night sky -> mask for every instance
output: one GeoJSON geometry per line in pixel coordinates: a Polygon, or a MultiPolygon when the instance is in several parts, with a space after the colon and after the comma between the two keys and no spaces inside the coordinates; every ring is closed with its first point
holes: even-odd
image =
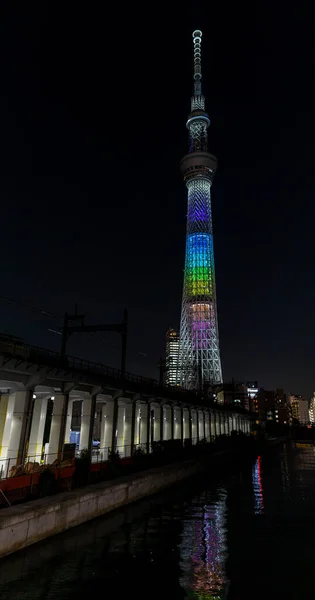
{"type": "MultiPolygon", "coordinates": [[[[31,343],[58,351],[61,337],[48,329],[60,330],[61,320],[40,316],[37,307],[58,315],[74,309],[75,301],[87,315],[86,323],[120,322],[125,305],[130,317],[127,370],[157,378],[156,363],[163,352],[165,332],[169,326],[179,326],[185,248],[186,190],[179,173],[179,161],[188,149],[186,125],[192,87],[192,29],[203,29],[203,76],[206,104],[212,123],[209,132],[209,151],[217,155],[219,167],[212,189],[215,255],[221,354],[224,377],[254,379],[267,389],[283,386],[288,391],[310,395],[315,388],[314,371],[314,151],[314,38],[312,17],[293,4],[260,0],[243,8],[241,3],[205,2],[198,15],[193,2],[163,2],[156,3],[80,3],[70,2],[2,2],[0,21],[1,78],[0,89],[1,295],[17,300],[19,304],[0,303],[0,331],[11,332],[31,343]]],[[[120,337],[105,333],[93,336],[76,335],[69,342],[68,353],[119,367],[120,337]]]]}

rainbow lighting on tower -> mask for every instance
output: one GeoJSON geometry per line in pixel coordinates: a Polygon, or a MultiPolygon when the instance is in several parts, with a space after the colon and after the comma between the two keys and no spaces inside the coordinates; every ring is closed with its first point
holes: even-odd
{"type": "Polygon", "coordinates": [[[206,385],[214,385],[222,382],[222,376],[219,346],[215,278],[213,240],[211,206],[211,186],[217,165],[216,158],[208,152],[207,131],[211,121],[205,110],[205,101],[201,87],[201,46],[202,32],[196,29],[193,33],[194,67],[194,88],[191,100],[191,110],[187,122],[187,127],[189,134],[189,153],[181,160],[181,171],[188,190],[187,232],[181,320],[178,371],[178,382],[187,389],[201,389],[206,385]]]}

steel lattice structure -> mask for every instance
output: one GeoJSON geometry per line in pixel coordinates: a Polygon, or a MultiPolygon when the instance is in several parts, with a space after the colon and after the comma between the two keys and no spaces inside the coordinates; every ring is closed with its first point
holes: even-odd
{"type": "Polygon", "coordinates": [[[222,382],[222,374],[219,347],[213,242],[211,205],[211,185],[216,169],[216,158],[207,152],[207,131],[211,121],[205,111],[205,100],[201,90],[201,42],[202,32],[198,30],[193,32],[194,56],[194,91],[191,101],[191,112],[187,121],[187,128],[189,132],[189,153],[181,160],[181,169],[188,191],[187,231],[183,294],[181,318],[178,369],[178,383],[187,389],[201,389],[206,384],[214,385],[222,382]]]}

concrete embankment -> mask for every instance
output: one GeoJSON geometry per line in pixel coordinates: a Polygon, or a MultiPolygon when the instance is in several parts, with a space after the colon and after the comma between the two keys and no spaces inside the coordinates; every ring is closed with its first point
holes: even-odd
{"type": "MultiPolygon", "coordinates": [[[[152,469],[138,474],[122,477],[115,481],[105,482],[38,500],[33,501],[9,508],[0,511],[0,558],[37,542],[109,512],[124,505],[156,493],[165,488],[205,469],[205,462],[191,460],[152,469]]],[[[218,453],[209,459],[219,458],[218,453]]]]}

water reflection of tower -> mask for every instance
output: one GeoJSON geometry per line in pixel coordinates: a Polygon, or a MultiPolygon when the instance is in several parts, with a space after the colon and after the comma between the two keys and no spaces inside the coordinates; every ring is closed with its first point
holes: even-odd
{"type": "Polygon", "coordinates": [[[261,460],[261,456],[258,456],[257,459],[252,468],[252,481],[254,497],[254,510],[255,514],[263,514],[264,510],[263,484],[262,483],[261,460]]]}
{"type": "Polygon", "coordinates": [[[180,583],[189,597],[198,598],[205,600],[215,598],[219,600],[224,597],[225,592],[228,582],[225,571],[226,551],[226,501],[227,495],[225,490],[221,489],[215,502],[206,491],[189,509],[189,513],[183,525],[182,541],[180,545],[180,564],[182,572],[180,583]]]}

